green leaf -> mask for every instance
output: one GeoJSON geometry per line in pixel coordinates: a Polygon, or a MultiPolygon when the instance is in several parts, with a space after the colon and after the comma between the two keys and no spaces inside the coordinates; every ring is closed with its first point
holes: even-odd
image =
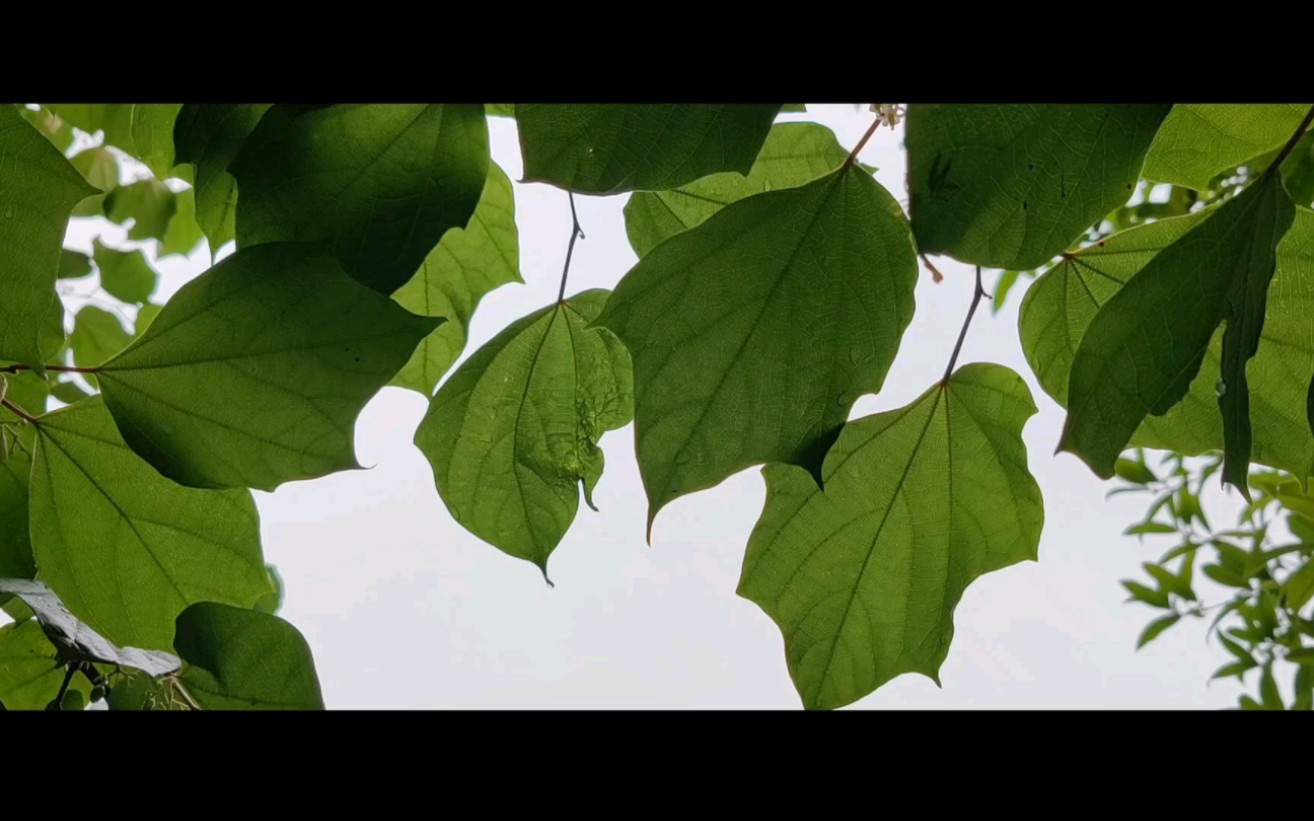
{"type": "Polygon", "coordinates": [[[1158,477],[1141,461],[1136,461],[1124,458],[1118,458],[1115,463],[1115,472],[1120,479],[1140,485],[1145,485],[1158,481],[1158,477]]]}
{"type": "Polygon", "coordinates": [[[748,174],[781,106],[773,104],[517,104],[516,117],[524,163],[524,181],[549,183],[578,193],[613,194],[636,190],[658,190],[678,187],[710,174],[726,171],[748,174]]]}
{"type": "Polygon", "coordinates": [[[188,104],[183,106],[176,119],[174,133],[178,162],[190,164],[194,167],[194,180],[196,221],[207,237],[212,254],[236,236],[235,223],[237,196],[237,183],[228,170],[229,165],[270,106],[266,104],[188,104]]]}
{"type": "Polygon", "coordinates": [[[767,502],[747,547],[738,593],[758,603],[784,632],[789,670],[806,708],[833,708],[855,701],[902,672],[920,672],[936,681],[953,633],[952,614],[966,586],[982,574],[1036,557],[1043,518],[1041,492],[1027,470],[1021,432],[1025,422],[1036,410],[1027,387],[1015,373],[999,365],[969,364],[904,408],[847,423],[825,461],[823,492],[806,472],[788,465],[766,466],[767,502]]]}
{"type": "Polygon", "coordinates": [[[282,605],[284,597],[284,586],[281,575],[273,565],[267,565],[267,570],[271,586],[271,591],[259,599],[254,605],[254,609],[272,615],[276,614],[282,605]]]}
{"type": "Polygon", "coordinates": [[[1258,663],[1252,659],[1242,660],[1243,661],[1232,662],[1222,666],[1211,675],[1211,680],[1235,676],[1239,681],[1243,679],[1243,673],[1258,666],[1258,663]]]}
{"type": "MultiPolygon", "coordinates": [[[[118,156],[108,149],[101,147],[94,147],[82,151],[72,157],[69,161],[88,183],[100,192],[110,193],[119,186],[120,172],[118,156]]],[[[103,215],[104,196],[95,196],[90,199],[83,201],[72,213],[77,216],[90,216],[103,215]]]]}
{"type": "Polygon", "coordinates": [[[1267,710],[1284,710],[1284,705],[1272,669],[1272,661],[1264,665],[1260,680],[1260,691],[1263,707],[1267,710]]]}
{"type": "Polygon", "coordinates": [[[228,168],[239,184],[237,236],[240,247],[282,240],[329,240],[347,274],[381,293],[391,294],[408,281],[450,228],[466,227],[480,198],[489,166],[487,124],[481,105],[379,105],[336,105],[303,112],[278,105],[265,114],[228,168]]]}
{"type": "Polygon", "coordinates": [[[190,254],[199,244],[205,236],[197,220],[194,189],[190,188],[175,194],[176,210],[169,222],[166,230],[160,241],[158,253],[160,257],[190,254]]]}
{"type": "Polygon", "coordinates": [[[174,619],[191,603],[209,600],[248,606],[269,590],[261,552],[256,510],[249,490],[205,491],[182,487],[161,476],[127,448],[99,396],[40,417],[31,489],[31,536],[36,562],[43,578],[73,614],[116,644],[163,650],[172,645],[174,619]]]}
{"type": "Polygon", "coordinates": [[[124,252],[106,246],[97,239],[93,241],[96,264],[100,272],[100,282],[105,291],[121,302],[137,304],[146,302],[157,286],[158,274],[149,264],[141,251],[124,252]]]}
{"type": "Polygon", "coordinates": [[[1314,665],[1314,647],[1307,647],[1288,652],[1286,656],[1287,661],[1295,664],[1307,666],[1314,665]]]}
{"type": "MultiPolygon", "coordinates": [[[[31,459],[25,451],[11,444],[8,458],[0,461],[0,578],[33,578],[36,571],[29,534],[29,501],[28,490],[31,468],[31,459]]],[[[8,441],[9,433],[4,431],[3,435],[8,441]]]]}
{"type": "Polygon", "coordinates": [[[1218,373],[1218,403],[1222,413],[1225,456],[1223,478],[1249,499],[1248,472],[1252,454],[1250,404],[1246,365],[1258,350],[1265,315],[1268,289],[1275,270],[1278,242],[1293,223],[1295,209],[1276,174],[1268,174],[1214,211],[1211,216],[1160,252],[1100,308],[1077,347],[1069,383],[1069,411],[1059,449],[1075,453],[1103,478],[1112,477],[1115,460],[1148,415],[1163,416],[1187,394],[1219,325],[1225,322],[1218,373]]]}
{"type": "Polygon", "coordinates": [[[168,478],[193,487],[249,487],[271,490],[286,481],[311,478],[358,466],[352,445],[355,420],[366,403],[403,365],[418,343],[442,321],[413,315],[346,276],[325,247],[298,243],[273,243],[243,248],[179,290],[140,337],[98,371],[106,402],[129,446],[168,478]]]}
{"type": "Polygon", "coordinates": [[[1170,533],[1176,533],[1177,529],[1173,526],[1156,522],[1145,522],[1130,527],[1125,530],[1123,535],[1165,534],[1170,533]]]}
{"type": "Polygon", "coordinates": [[[1293,611],[1299,611],[1314,598],[1314,560],[1308,560],[1287,578],[1283,585],[1286,607],[1293,611]]]}
{"type": "Polygon", "coordinates": [[[1160,609],[1171,609],[1170,601],[1167,593],[1162,591],[1153,589],[1134,581],[1124,580],[1120,582],[1129,593],[1132,599],[1160,609]]]}
{"type": "MultiPolygon", "coordinates": [[[[1308,711],[1314,709],[1314,667],[1302,663],[1295,673],[1293,683],[1294,699],[1289,709],[1294,710],[1308,711]]],[[[1314,664],[1314,658],[1311,658],[1311,663],[1314,664]]]]}
{"type": "Polygon", "coordinates": [[[1137,642],[1136,649],[1138,650],[1155,639],[1162,633],[1180,621],[1181,616],[1178,614],[1170,614],[1170,615],[1159,618],[1149,624],[1140,635],[1137,642]]]}
{"type": "Polygon", "coordinates": [[[85,254],[65,248],[62,250],[57,275],[57,279],[76,279],[90,275],[93,270],[91,259],[85,254]]]}
{"type": "Polygon", "coordinates": [[[177,212],[177,196],[162,182],[152,177],[113,189],[104,199],[104,213],[112,221],[122,224],[131,219],[133,223],[127,234],[129,240],[161,239],[166,235],[169,224],[177,212]]]}
{"type": "Polygon", "coordinates": [[[432,465],[439,494],[455,519],[470,532],[508,554],[535,563],[546,574],[547,560],[577,514],[581,484],[587,502],[603,470],[603,454],[596,444],[604,432],[626,425],[632,417],[633,387],[628,353],[608,330],[590,327],[609,292],[587,291],[514,322],[460,366],[436,394],[414,440],[432,465]]]}
{"type": "Polygon", "coordinates": [[[188,666],[181,677],[186,688],[203,709],[222,710],[322,710],[324,706],[310,648],[301,634],[287,622],[273,615],[214,603],[197,603],[177,617],[175,647],[188,666]]]}
{"type": "MultiPolygon", "coordinates": [[[[43,710],[50,701],[57,696],[65,676],[64,668],[59,664],[58,651],[46,637],[39,623],[33,620],[17,624],[7,624],[0,628],[0,700],[8,710],[43,710]]],[[[71,687],[89,689],[89,683],[79,677],[73,680],[71,687]]]]}
{"type": "Polygon", "coordinates": [[[668,190],[632,193],[624,209],[627,234],[636,254],[642,258],[667,238],[700,224],[727,204],[767,191],[801,186],[837,168],[845,161],[849,152],[839,145],[832,129],[810,123],[783,123],[772,126],[757,158],[747,176],[733,171],[714,174],[668,190]]]}
{"type": "Polygon", "coordinates": [[[390,384],[412,389],[431,397],[438,382],[460,355],[465,346],[468,323],[482,297],[502,284],[523,281],[519,271],[519,246],[511,181],[500,167],[491,161],[484,191],[467,228],[453,228],[426,258],[418,273],[394,294],[394,299],[403,307],[419,315],[445,317],[447,321],[421,342],[410,359],[390,384]]]}
{"type": "Polygon", "coordinates": [[[487,116],[492,117],[503,117],[514,118],[515,114],[515,104],[485,104],[485,111],[487,116]]]}
{"type": "Polygon", "coordinates": [[[174,125],[181,106],[177,104],[54,104],[47,107],[55,114],[72,125],[91,135],[103,130],[105,145],[111,145],[143,161],[156,177],[162,179],[168,176],[174,164],[174,125]]]}
{"type": "Polygon", "coordinates": [[[1219,565],[1205,565],[1202,570],[1206,576],[1218,583],[1227,586],[1245,589],[1250,587],[1248,580],[1243,577],[1241,573],[1223,567],[1219,565]]]}
{"type": "Polygon", "coordinates": [[[995,268],[1022,270],[1036,268],[1066,249],[1090,227],[1129,198],[1139,177],[1142,163],[1157,128],[1171,108],[1167,105],[910,105],[906,122],[910,215],[920,251],[930,254],[947,253],[964,262],[995,268]]]}
{"type": "MultiPolygon", "coordinates": [[[[1314,458],[1314,439],[1304,418],[1305,383],[1314,373],[1314,342],[1308,334],[1308,317],[1314,314],[1314,212],[1298,207],[1293,225],[1277,247],[1277,269],[1269,289],[1268,310],[1258,352],[1246,368],[1251,388],[1255,461],[1287,470],[1299,476],[1307,475],[1314,458]]],[[[1029,289],[1018,317],[1024,353],[1043,389],[1062,405],[1067,405],[1068,380],[1077,346],[1097,311],[1158,253],[1212,217],[1215,210],[1208,210],[1129,229],[1066,256],[1029,289]]],[[[1222,334],[1216,333],[1190,393],[1164,416],[1147,416],[1132,438],[1131,444],[1195,455],[1223,448],[1223,434],[1216,393],[1222,334]]]]}
{"type": "Polygon", "coordinates": [[[68,151],[75,139],[72,128],[67,122],[43,107],[33,110],[23,106],[16,106],[19,113],[45,137],[63,154],[68,151]]]}
{"type": "Polygon", "coordinates": [[[1260,155],[1278,148],[1288,140],[1309,109],[1309,104],[1176,104],[1160,127],[1146,156],[1143,177],[1204,192],[1217,175],[1260,155]]]}
{"type": "MultiPolygon", "coordinates": [[[[75,316],[74,327],[69,339],[75,365],[84,368],[95,368],[108,360],[127,346],[131,341],[132,337],[115,314],[89,304],[83,306],[75,316]]],[[[83,375],[94,389],[99,387],[99,381],[95,375],[89,373],[83,375]]]]}
{"type": "Polygon", "coordinates": [[[61,264],[63,240],[71,209],[80,200],[95,193],[54,146],[41,136],[11,105],[0,105],[0,206],[0,327],[0,359],[40,368],[44,362],[44,353],[54,345],[47,320],[57,299],[54,283],[61,264]]]}
{"type": "Polygon", "coordinates": [[[672,237],[649,253],[621,280],[597,322],[616,332],[633,355],[636,393],[636,451],[649,503],[648,529],[659,510],[677,497],[713,486],[746,467],[768,461],[798,464],[818,476],[825,455],[858,396],[879,390],[913,314],[917,263],[907,224],[897,203],[867,172],[850,166],[805,186],[763,193],[729,205],[695,228],[672,237]]]}

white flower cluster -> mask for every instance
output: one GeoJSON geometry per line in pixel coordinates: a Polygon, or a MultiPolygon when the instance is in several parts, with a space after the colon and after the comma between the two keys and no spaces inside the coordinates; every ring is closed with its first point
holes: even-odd
{"type": "Polygon", "coordinates": [[[906,109],[905,105],[893,104],[871,104],[869,110],[877,114],[879,119],[892,128],[896,126],[905,115],[906,109]]]}

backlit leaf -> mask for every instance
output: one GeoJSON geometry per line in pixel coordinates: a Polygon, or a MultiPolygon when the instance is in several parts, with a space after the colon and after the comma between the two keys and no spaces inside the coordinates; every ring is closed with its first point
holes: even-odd
{"type": "Polygon", "coordinates": [[[410,359],[390,384],[413,389],[431,397],[438,382],[460,355],[465,346],[468,323],[482,297],[502,284],[523,281],[519,271],[519,246],[511,181],[496,163],[491,163],[483,194],[467,228],[453,228],[426,258],[418,273],[393,295],[400,305],[416,314],[445,318],[446,322],[421,342],[410,359]]]}
{"type": "Polygon", "coordinates": [[[769,465],[763,471],[767,481],[767,502],[748,545],[738,592],[759,604],[784,632],[788,667],[806,708],[833,708],[855,701],[901,673],[918,672],[936,680],[953,634],[952,614],[965,588],[978,576],[1036,556],[1043,518],[1041,493],[1028,471],[1021,434],[1024,423],[1036,410],[1025,384],[1015,373],[999,365],[969,364],[904,408],[847,423],[825,461],[823,492],[806,472],[793,466],[769,465]]]}
{"type": "Polygon", "coordinates": [[[1293,222],[1295,209],[1277,174],[1267,174],[1159,253],[1101,307],[1083,335],[1075,355],[1069,382],[1069,413],[1059,448],[1080,456],[1099,477],[1112,477],[1115,460],[1148,415],[1163,416],[1188,393],[1220,324],[1225,323],[1218,370],[1205,375],[1217,380],[1225,454],[1223,478],[1248,496],[1248,470],[1253,450],[1246,364],[1257,351],[1264,322],[1269,284],[1275,270],[1278,244],[1293,222]]]}
{"type": "Polygon", "coordinates": [[[449,229],[467,226],[483,190],[488,167],[487,123],[481,105],[336,105],[308,110],[278,105],[265,114],[228,168],[238,183],[236,235],[241,248],[279,240],[329,241],[346,273],[379,292],[391,294],[408,281],[449,229]]]}
{"type": "Polygon", "coordinates": [[[52,347],[48,317],[56,301],[55,281],[61,263],[64,234],[72,208],[79,201],[95,193],[54,146],[41,136],[18,112],[14,105],[0,105],[0,295],[0,359],[37,367],[44,365],[44,353],[52,347]]]}
{"type": "Polygon", "coordinates": [[[198,487],[250,487],[269,490],[286,481],[310,478],[357,466],[352,442],[355,419],[365,404],[407,361],[420,339],[435,329],[442,320],[415,316],[346,276],[326,248],[299,243],[273,243],[243,248],[179,290],[141,336],[98,372],[107,405],[129,445],[163,474],[183,484],[198,487]]]}
{"type": "Polygon", "coordinates": [[[607,298],[607,291],[591,290],[517,320],[463,363],[439,390],[414,439],[433,467],[438,492],[456,520],[476,536],[513,556],[535,563],[545,574],[548,558],[568,529],[578,508],[581,485],[587,502],[603,470],[603,452],[595,445],[604,432],[626,425],[632,417],[633,387],[628,353],[609,331],[589,326],[607,298]]]}
{"type": "Polygon", "coordinates": [[[40,576],[72,613],[115,644],[165,650],[172,646],[174,618],[193,602],[216,601],[249,606],[269,589],[261,553],[256,510],[249,490],[213,491],[184,488],[161,476],[126,447],[100,397],[93,397],[41,417],[31,487],[31,539],[40,576]]]}
{"type": "Polygon", "coordinates": [[[697,227],[670,238],[647,255],[621,280],[598,321],[619,335],[634,357],[637,456],[649,503],[649,528],[657,512],[676,497],[714,486],[737,471],[762,462],[789,462],[819,475],[823,458],[859,395],[879,391],[912,314],[917,263],[907,224],[897,203],[866,171],[850,166],[804,186],[759,194],[726,206],[697,227]]]}
{"type": "Polygon", "coordinates": [[[1143,176],[1151,180],[1170,183],[1204,191],[1217,175],[1264,153],[1277,149],[1289,139],[1309,109],[1309,104],[1177,104],[1163,121],[1146,156],[1143,176]]]}

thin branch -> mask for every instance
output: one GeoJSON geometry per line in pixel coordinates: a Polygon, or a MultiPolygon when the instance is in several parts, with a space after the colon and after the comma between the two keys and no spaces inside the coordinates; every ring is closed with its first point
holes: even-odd
{"type": "MultiPolygon", "coordinates": [[[[100,372],[101,367],[84,367],[57,365],[44,365],[45,370],[61,373],[95,374],[100,372]]],[[[33,366],[14,364],[0,368],[0,373],[14,374],[34,370],[33,366]]]]}
{"type": "Polygon", "coordinates": [[[1278,168],[1288,156],[1302,137],[1312,122],[1314,122],[1314,105],[1311,108],[1286,144],[1283,147],[1275,159],[1268,168],[1278,168]]]}
{"type": "Polygon", "coordinates": [[[981,270],[979,264],[976,268],[976,275],[975,290],[969,310],[963,324],[956,344],[943,377],[942,383],[947,383],[951,376],[971,322],[982,298],[989,295],[983,290],[981,270]]]}
{"type": "Polygon", "coordinates": [[[874,121],[849,155],[839,170],[842,172],[852,165],[856,160],[857,156],[863,149],[879,127],[884,121],[883,116],[878,113],[874,121]]]}
{"type": "Polygon", "coordinates": [[[0,399],[0,405],[7,409],[28,424],[36,424],[36,418],[28,413],[23,409],[6,398],[7,399],[0,399]]]}
{"type": "Polygon", "coordinates": [[[568,196],[571,210],[572,222],[571,235],[567,250],[558,296],[558,304],[564,303],[564,297],[570,265],[576,240],[586,238],[579,223],[572,192],[568,192],[568,196]]]}

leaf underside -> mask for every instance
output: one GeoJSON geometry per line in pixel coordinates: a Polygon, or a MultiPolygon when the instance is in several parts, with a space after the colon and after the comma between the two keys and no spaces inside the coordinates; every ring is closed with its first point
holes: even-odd
{"type": "Polygon", "coordinates": [[[766,505],[749,541],[738,593],[760,605],[784,633],[788,667],[805,708],[828,709],[852,703],[901,673],[918,672],[936,680],[953,634],[952,614],[965,588],[978,576],[1036,556],[1043,521],[1042,494],[1027,468],[1021,428],[1036,411],[1026,384],[1013,372],[996,364],[969,364],[904,408],[847,423],[824,462],[824,491],[803,471],[793,466],[769,464],[763,471],[768,487],[766,505]]]}
{"type": "Polygon", "coordinates": [[[852,165],[799,188],[765,192],[728,205],[691,230],[673,236],[650,252],[622,279],[597,322],[618,334],[634,357],[637,457],[649,502],[649,528],[659,509],[680,496],[713,486],[746,467],[765,462],[795,463],[815,473],[858,396],[879,390],[912,315],[917,265],[908,225],[894,199],[864,171],[852,165]]]}
{"type": "Polygon", "coordinates": [[[415,443],[431,463],[440,496],[455,519],[471,533],[511,555],[532,562],[545,572],[548,559],[577,513],[581,484],[587,501],[603,470],[603,454],[596,444],[604,432],[626,425],[632,417],[633,389],[628,353],[608,330],[590,327],[609,292],[595,290],[584,292],[514,322],[461,365],[436,394],[416,434],[415,443]]]}

